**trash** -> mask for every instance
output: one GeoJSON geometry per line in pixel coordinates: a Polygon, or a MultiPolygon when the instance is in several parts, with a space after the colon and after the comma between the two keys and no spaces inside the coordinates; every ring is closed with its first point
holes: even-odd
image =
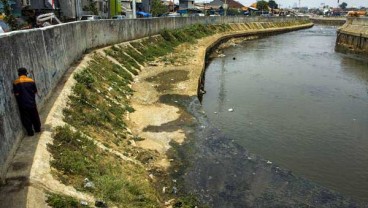
{"type": "Polygon", "coordinates": [[[217,114],[217,112],[214,112],[214,114],[217,114]]]}
{"type": "Polygon", "coordinates": [[[84,188],[94,188],[95,187],[94,183],[90,181],[90,182],[85,183],[84,188]]]}
{"type": "Polygon", "coordinates": [[[171,180],[175,183],[178,181],[175,179],[171,180]]]}
{"type": "Polygon", "coordinates": [[[149,62],[148,65],[151,66],[158,66],[158,63],[153,62],[149,62]]]}
{"type": "Polygon", "coordinates": [[[267,163],[268,164],[272,164],[272,162],[268,160],[267,163]]]}
{"type": "Polygon", "coordinates": [[[81,201],[80,204],[84,206],[88,206],[88,202],[85,201],[81,201]]]}
{"type": "Polygon", "coordinates": [[[227,110],[230,112],[233,112],[234,110],[235,109],[231,108],[227,110]]]}
{"type": "Polygon", "coordinates": [[[154,178],[153,174],[149,174],[149,176],[152,180],[154,178]]]}
{"type": "Polygon", "coordinates": [[[114,88],[110,87],[109,86],[108,91],[110,91],[114,88]]]}
{"type": "Polygon", "coordinates": [[[95,187],[94,183],[87,178],[85,178],[84,181],[84,188],[94,188],[95,187]]]}
{"type": "Polygon", "coordinates": [[[172,193],[176,194],[177,193],[177,189],[174,185],[172,193]]]}
{"type": "Polygon", "coordinates": [[[227,55],[223,54],[219,54],[218,57],[225,57],[227,55]]]}
{"type": "Polygon", "coordinates": [[[162,193],[165,193],[167,188],[167,187],[164,186],[162,189],[162,193]]]}
{"type": "Polygon", "coordinates": [[[107,208],[108,206],[107,205],[104,201],[96,200],[95,203],[95,207],[103,208],[107,208]]]}

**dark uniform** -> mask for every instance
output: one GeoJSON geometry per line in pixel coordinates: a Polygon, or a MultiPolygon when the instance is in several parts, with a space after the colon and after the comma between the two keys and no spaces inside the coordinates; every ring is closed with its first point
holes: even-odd
{"type": "Polygon", "coordinates": [[[14,81],[13,86],[13,91],[17,101],[19,108],[22,123],[26,130],[29,136],[33,136],[34,132],[41,132],[41,125],[39,116],[36,103],[35,97],[37,90],[34,80],[28,77],[27,76],[27,70],[21,67],[18,71],[19,78],[14,81]]]}

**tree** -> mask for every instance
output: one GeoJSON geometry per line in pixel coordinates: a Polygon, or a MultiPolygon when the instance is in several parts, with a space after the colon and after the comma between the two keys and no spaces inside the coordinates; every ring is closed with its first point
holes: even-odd
{"type": "Polygon", "coordinates": [[[271,9],[278,9],[278,4],[273,0],[269,0],[268,4],[271,9]]]}
{"type": "Polygon", "coordinates": [[[9,24],[9,25],[12,29],[13,30],[19,29],[18,28],[17,21],[15,17],[12,14],[11,10],[12,10],[8,1],[9,0],[0,0],[1,4],[2,3],[4,7],[5,18],[4,19],[7,24],[9,24]]]}
{"type": "Polygon", "coordinates": [[[263,0],[259,1],[257,3],[257,9],[263,11],[268,11],[269,10],[268,7],[268,2],[267,2],[263,0]]]}
{"type": "Polygon", "coordinates": [[[348,3],[344,2],[338,6],[340,7],[340,8],[344,10],[345,9],[347,8],[347,4],[348,3]]]}
{"type": "Polygon", "coordinates": [[[167,13],[168,9],[160,0],[152,0],[151,5],[151,11],[150,11],[152,15],[153,16],[157,16],[167,13]]]}
{"type": "Polygon", "coordinates": [[[88,4],[89,2],[88,6],[84,6],[83,9],[85,11],[91,11],[94,15],[98,15],[98,10],[96,4],[97,2],[93,0],[88,0],[88,4]]]}
{"type": "Polygon", "coordinates": [[[227,15],[232,16],[237,15],[241,15],[242,13],[239,9],[231,8],[230,7],[227,11],[227,15]]]}

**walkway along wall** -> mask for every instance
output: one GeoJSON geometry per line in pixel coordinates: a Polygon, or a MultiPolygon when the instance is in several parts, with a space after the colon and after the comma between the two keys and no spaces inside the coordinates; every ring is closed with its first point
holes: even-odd
{"type": "Polygon", "coordinates": [[[40,96],[37,100],[41,109],[60,79],[73,63],[82,57],[86,50],[94,48],[141,38],[148,36],[157,34],[163,29],[174,29],[183,27],[193,24],[219,24],[253,22],[288,22],[307,18],[300,17],[286,18],[278,18],[244,17],[240,16],[238,17],[207,17],[173,18],[135,19],[117,20],[109,20],[74,22],[45,28],[11,32],[0,36],[0,130],[0,177],[3,181],[8,163],[18,146],[20,140],[24,134],[19,117],[19,114],[15,99],[12,93],[12,82],[17,76],[17,68],[24,67],[32,71],[31,75],[35,79],[40,96]]]}
{"type": "Polygon", "coordinates": [[[348,18],[346,22],[342,27],[338,29],[335,50],[340,52],[358,54],[368,58],[368,17],[361,17],[359,18],[348,18]]]}

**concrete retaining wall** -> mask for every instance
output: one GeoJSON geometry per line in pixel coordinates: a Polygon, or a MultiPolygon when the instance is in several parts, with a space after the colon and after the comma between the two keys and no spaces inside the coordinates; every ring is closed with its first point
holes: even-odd
{"type": "Polygon", "coordinates": [[[346,17],[314,17],[310,18],[313,23],[316,24],[328,25],[335,26],[341,26],[345,24],[346,22],[346,17]]]}
{"type": "Polygon", "coordinates": [[[12,82],[17,76],[17,68],[24,67],[32,71],[31,75],[35,80],[41,97],[38,100],[39,108],[41,108],[47,100],[60,79],[73,63],[82,57],[86,50],[94,48],[136,39],[157,34],[163,29],[174,29],[184,27],[191,24],[218,24],[252,22],[287,22],[308,19],[302,17],[294,18],[231,17],[194,17],[190,18],[164,18],[142,19],[112,20],[89,21],[69,23],[45,28],[22,31],[17,31],[0,35],[0,130],[0,178],[3,179],[6,171],[8,162],[12,157],[24,132],[19,118],[19,114],[15,99],[12,93],[12,82]]]}
{"type": "Polygon", "coordinates": [[[348,18],[346,23],[342,27],[338,29],[335,50],[337,51],[347,53],[352,53],[361,55],[368,58],[368,17],[361,17],[359,18],[348,18]]]}

